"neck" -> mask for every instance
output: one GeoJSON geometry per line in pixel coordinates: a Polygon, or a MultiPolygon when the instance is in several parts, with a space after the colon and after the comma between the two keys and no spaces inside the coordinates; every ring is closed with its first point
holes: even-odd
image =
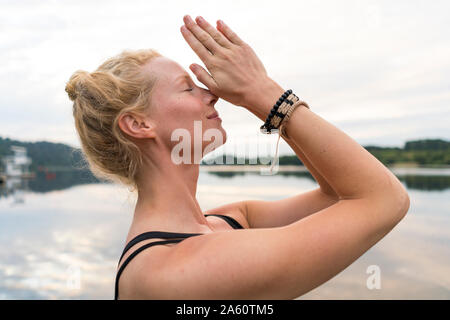
{"type": "Polygon", "coordinates": [[[140,174],[138,184],[138,197],[133,220],[133,223],[154,230],[177,232],[195,233],[199,232],[204,233],[211,229],[196,199],[196,193],[199,170],[199,164],[181,164],[177,165],[172,162],[170,156],[166,159],[159,159],[155,161],[145,163],[145,171],[140,174]]]}

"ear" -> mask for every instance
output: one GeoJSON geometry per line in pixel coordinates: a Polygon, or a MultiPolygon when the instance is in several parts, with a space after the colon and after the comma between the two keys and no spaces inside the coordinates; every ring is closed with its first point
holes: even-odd
{"type": "Polygon", "coordinates": [[[131,113],[125,113],[119,118],[118,124],[121,130],[128,135],[135,138],[153,138],[156,136],[154,123],[149,119],[139,115],[131,113]]]}

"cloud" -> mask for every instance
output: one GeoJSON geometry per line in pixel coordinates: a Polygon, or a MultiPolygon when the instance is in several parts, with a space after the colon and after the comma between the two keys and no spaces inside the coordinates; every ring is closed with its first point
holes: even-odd
{"type": "MultiPolygon", "coordinates": [[[[198,1],[169,1],[159,2],[137,1],[66,1],[16,2],[3,2],[0,20],[0,135],[29,141],[52,140],[79,146],[71,112],[71,104],[64,91],[65,83],[74,71],[80,69],[92,71],[105,59],[125,49],[154,48],[182,65],[190,73],[188,65],[193,62],[204,65],[185,42],[179,31],[183,14],[202,15],[214,25],[217,19],[223,19],[246,41],[251,45],[266,67],[268,74],[285,88],[291,88],[309,103],[314,111],[346,132],[350,130],[357,141],[387,143],[395,140],[400,146],[404,141],[433,135],[445,138],[450,136],[450,130],[445,128],[445,120],[449,111],[450,63],[447,57],[450,53],[449,21],[446,17],[450,4],[444,1],[395,1],[345,1],[337,2],[260,1],[256,8],[253,3],[232,1],[225,3],[215,2],[208,5],[198,1]],[[395,119],[396,123],[384,128],[382,136],[378,130],[351,130],[377,118],[381,127],[386,119],[395,119]],[[420,121],[429,112],[434,121],[431,127],[420,121]],[[281,19],[276,9],[287,9],[281,19]],[[404,132],[399,139],[398,131],[404,132]]],[[[220,100],[216,105],[228,132],[257,133],[261,121],[248,112],[220,100]]],[[[290,152],[290,148],[283,142],[280,147],[280,153],[290,152]]],[[[231,139],[226,143],[239,143],[231,139]]],[[[193,76],[198,85],[204,86],[193,76]]]]}

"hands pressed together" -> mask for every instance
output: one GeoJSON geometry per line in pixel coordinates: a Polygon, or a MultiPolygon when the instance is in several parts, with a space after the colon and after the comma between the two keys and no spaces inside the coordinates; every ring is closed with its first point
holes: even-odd
{"type": "Polygon", "coordinates": [[[180,30],[184,38],[192,49],[203,62],[208,71],[196,64],[192,64],[190,68],[200,82],[204,84],[213,94],[235,105],[240,106],[247,107],[256,102],[253,97],[257,92],[261,92],[261,88],[267,88],[269,84],[274,88],[273,81],[269,78],[263,65],[251,47],[246,43],[222,21],[218,20],[215,28],[199,15],[195,21],[188,15],[183,17],[184,23],[180,30]]]}

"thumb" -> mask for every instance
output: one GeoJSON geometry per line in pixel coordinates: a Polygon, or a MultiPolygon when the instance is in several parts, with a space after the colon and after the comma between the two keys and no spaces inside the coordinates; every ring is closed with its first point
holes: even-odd
{"type": "Polygon", "coordinates": [[[202,83],[211,90],[215,88],[215,84],[214,80],[210,74],[201,66],[197,64],[194,63],[189,66],[190,69],[201,83],[202,83]]]}

